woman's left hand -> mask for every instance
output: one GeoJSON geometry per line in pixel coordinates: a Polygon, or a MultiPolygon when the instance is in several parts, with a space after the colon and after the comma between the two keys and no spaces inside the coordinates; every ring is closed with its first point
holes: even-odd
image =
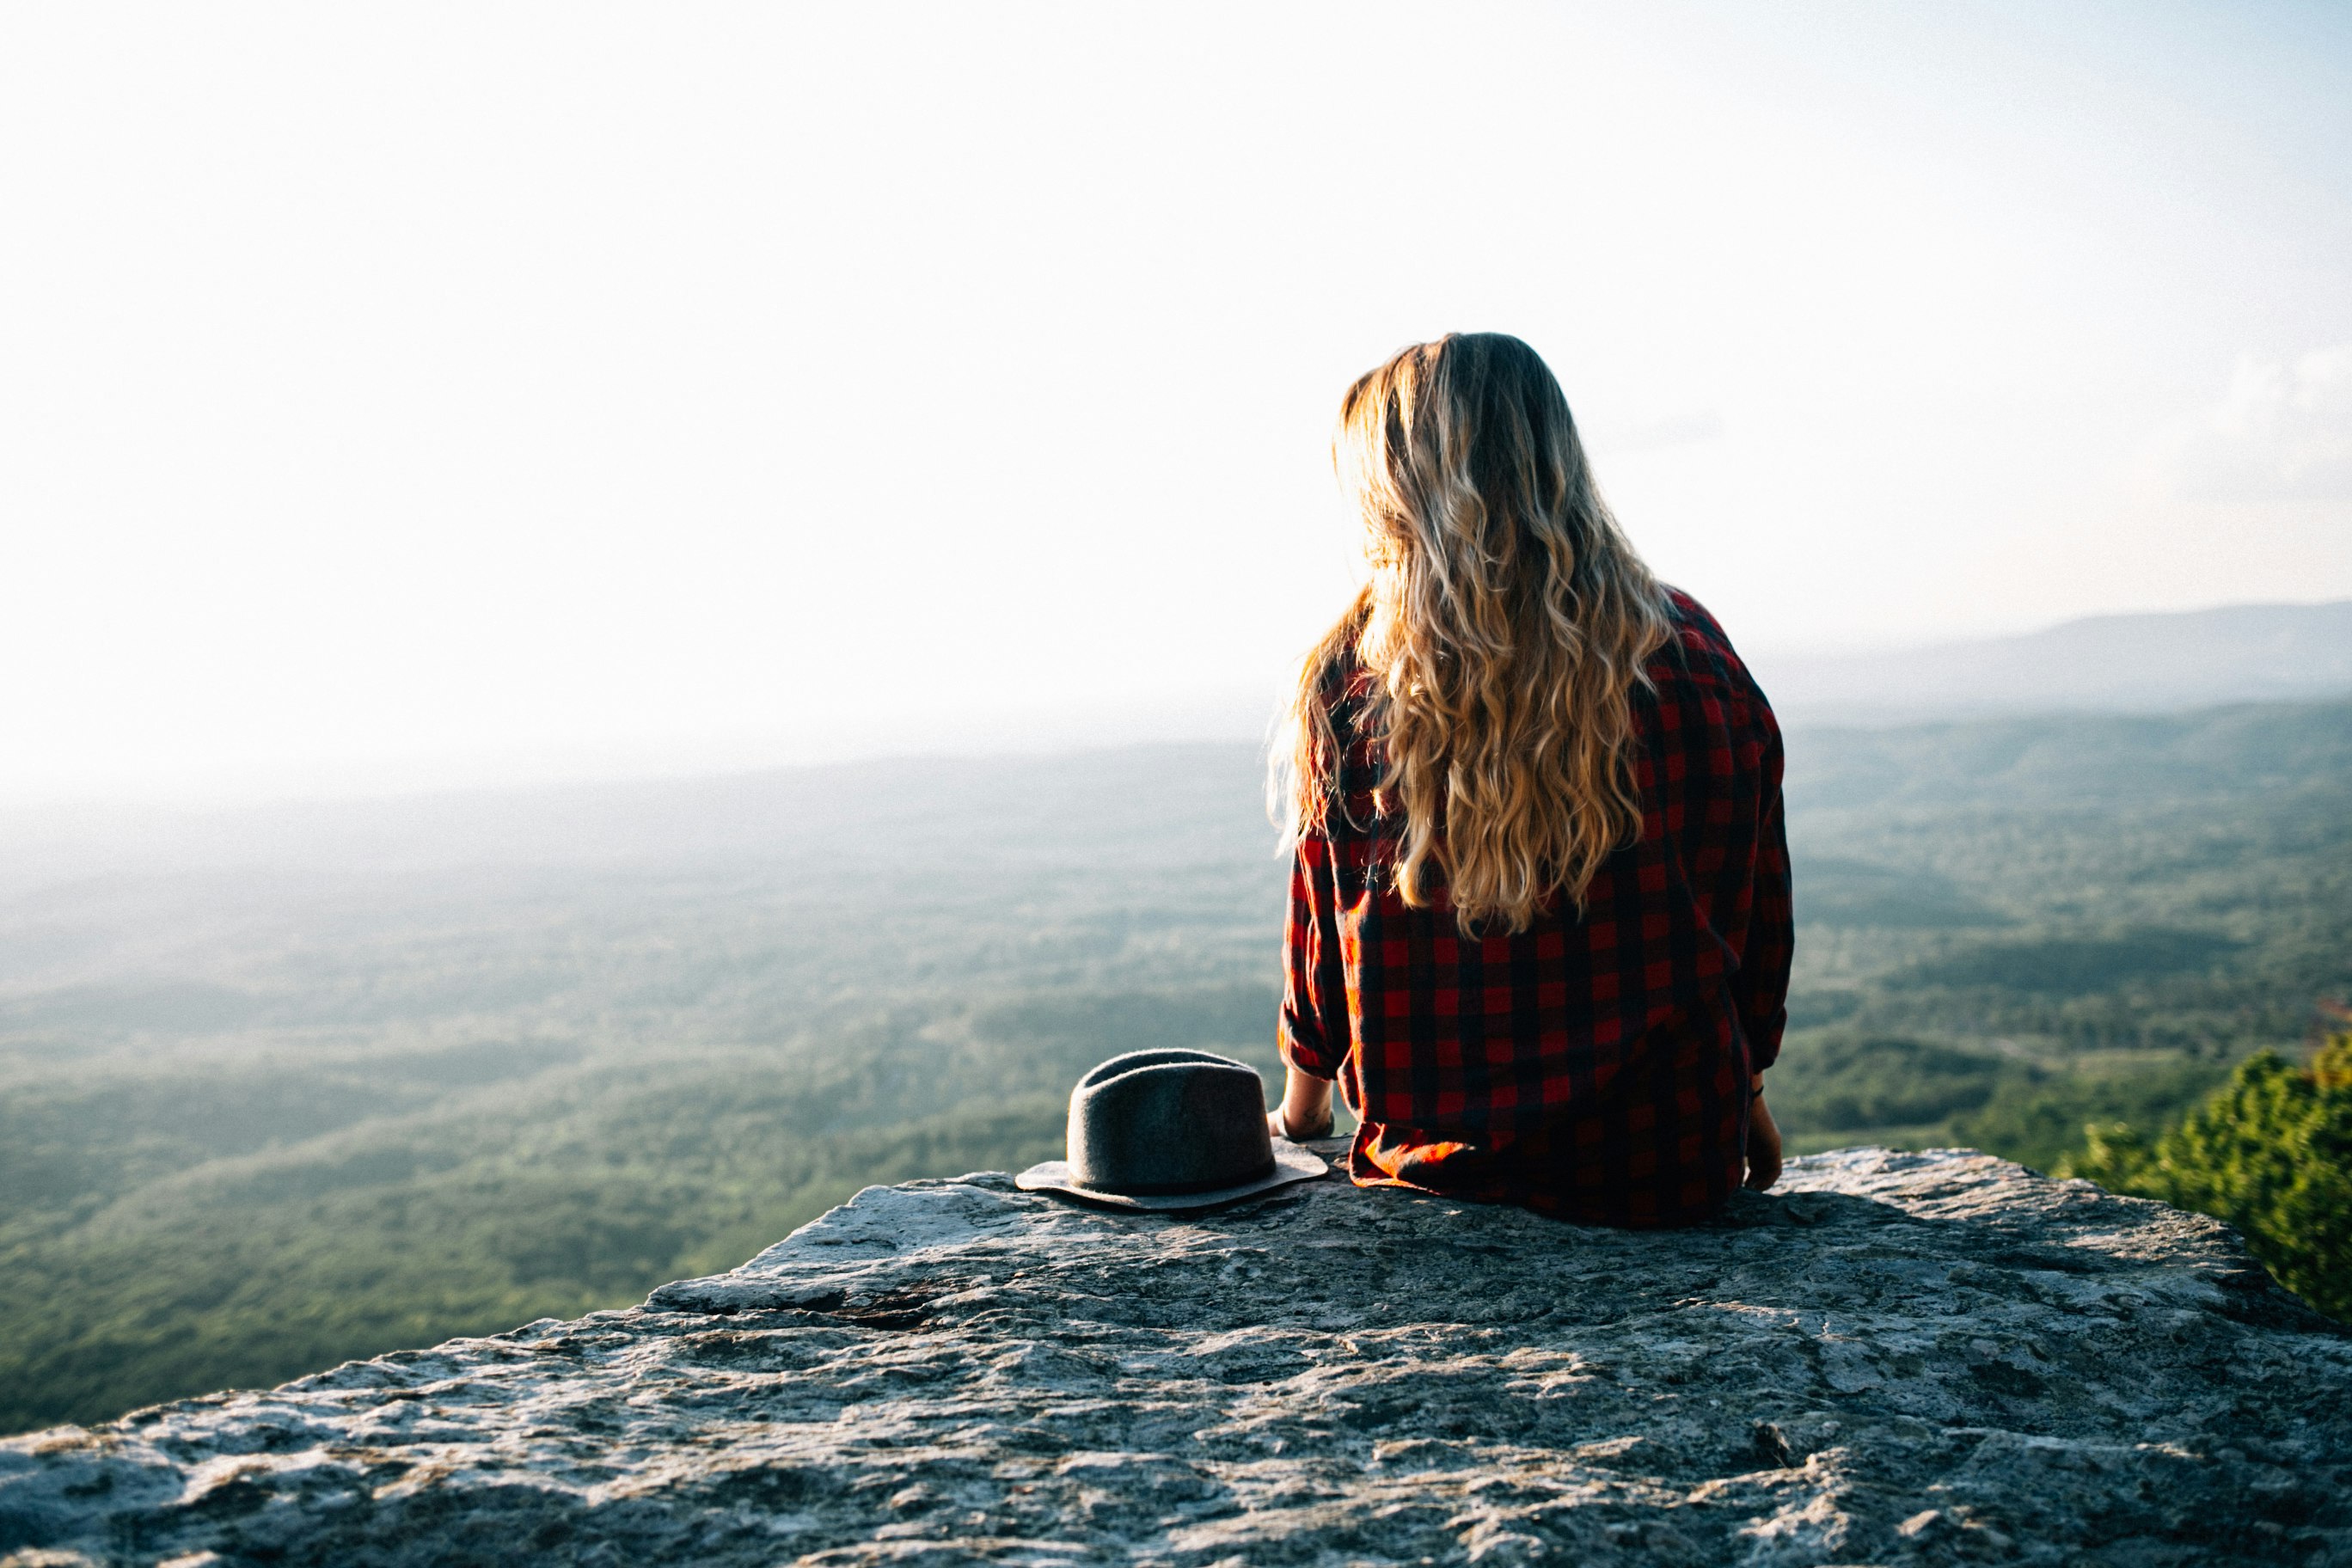
{"type": "Polygon", "coordinates": [[[1328,1081],[1317,1079],[1290,1066],[1286,1072],[1285,1092],[1281,1105],[1267,1115],[1269,1130],[1274,1138],[1294,1142],[1329,1136],[1333,1131],[1332,1086],[1328,1081]]]}

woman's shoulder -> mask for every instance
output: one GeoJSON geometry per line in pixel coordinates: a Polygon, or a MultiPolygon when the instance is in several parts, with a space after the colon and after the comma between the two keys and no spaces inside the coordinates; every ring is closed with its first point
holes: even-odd
{"type": "Polygon", "coordinates": [[[1769,702],[1717,620],[1696,597],[1679,588],[1665,588],[1670,629],[1667,642],[1653,656],[1648,668],[1653,683],[1663,692],[1670,687],[1694,687],[1753,703],[1769,716],[1769,702]]]}

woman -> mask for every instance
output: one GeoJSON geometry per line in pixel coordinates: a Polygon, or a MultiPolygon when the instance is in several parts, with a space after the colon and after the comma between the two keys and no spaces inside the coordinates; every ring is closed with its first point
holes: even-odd
{"type": "Polygon", "coordinates": [[[1782,1031],[1792,939],[1779,735],[1769,707],[1715,622],[1694,599],[1656,584],[1597,494],[1563,393],[1538,354],[1511,336],[1470,333],[1409,348],[1355,383],[1344,398],[1334,460],[1365,525],[1370,581],[1306,662],[1274,788],[1295,845],[1280,1043],[1288,1075],[1274,1130],[1293,1139],[1328,1134],[1334,1079],[1361,1121],[1348,1158],[1354,1180],[1522,1205],[1579,1222],[1663,1226],[1703,1221],[1742,1183],[1762,1189],[1778,1178],[1780,1138],[1761,1092],[1782,1031]]]}

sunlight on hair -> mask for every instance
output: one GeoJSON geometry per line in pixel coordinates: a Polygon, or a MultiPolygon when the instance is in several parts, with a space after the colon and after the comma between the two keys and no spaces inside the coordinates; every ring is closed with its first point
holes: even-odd
{"type": "Polygon", "coordinates": [[[1465,930],[1497,921],[1518,931],[1556,894],[1577,900],[1603,859],[1640,833],[1641,815],[1633,753],[1632,690],[1669,634],[1664,593],[1614,521],[1596,489],[1565,397],[1543,360],[1517,337],[1458,333],[1406,349],[1356,382],[1344,396],[1333,462],[1363,524],[1371,579],[1304,662],[1269,792],[1290,842],[1348,806],[1334,787],[1340,752],[1330,707],[1352,679],[1367,679],[1365,719],[1386,752],[1374,809],[1402,815],[1396,886],[1408,905],[1430,903],[1435,872],[1465,930]]]}

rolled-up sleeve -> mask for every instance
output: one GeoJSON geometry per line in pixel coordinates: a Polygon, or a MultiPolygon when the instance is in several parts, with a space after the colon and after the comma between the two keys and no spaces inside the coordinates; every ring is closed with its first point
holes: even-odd
{"type": "Polygon", "coordinates": [[[1786,1005],[1794,947],[1792,886],[1782,795],[1783,752],[1778,728],[1766,719],[1772,731],[1759,766],[1759,816],[1754,861],[1752,900],[1745,945],[1733,981],[1733,991],[1748,1044],[1750,1071],[1762,1071],[1777,1060],[1787,1020],[1786,1005]]]}
{"type": "Polygon", "coordinates": [[[1345,968],[1339,933],[1337,891],[1332,844],[1321,836],[1303,836],[1294,851],[1285,941],[1285,990],[1278,1025],[1278,1049],[1284,1062],[1317,1079],[1336,1079],[1350,1048],[1345,968]]]}

